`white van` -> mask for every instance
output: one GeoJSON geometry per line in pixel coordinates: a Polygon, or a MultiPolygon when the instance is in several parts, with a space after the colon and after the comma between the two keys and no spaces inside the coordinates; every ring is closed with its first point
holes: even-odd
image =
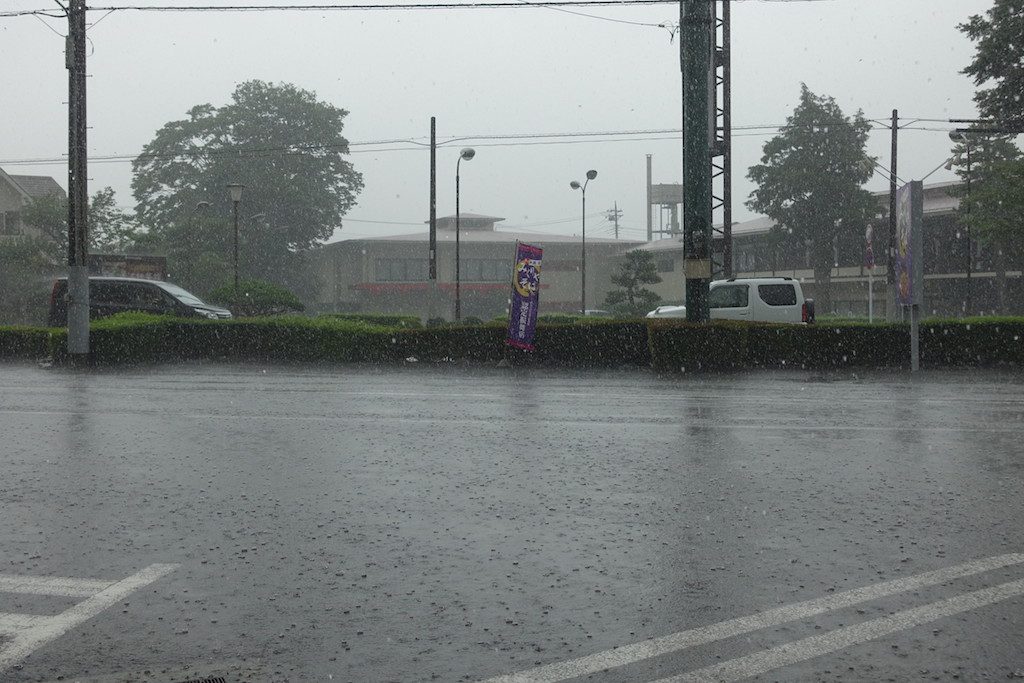
{"type": "MultiPolygon", "coordinates": [[[[814,322],[814,300],[805,299],[799,282],[789,277],[763,278],[734,279],[715,281],[710,284],[709,305],[711,318],[800,324],[814,322]]],[[[647,314],[647,318],[686,318],[686,306],[661,306],[647,314]]]]}

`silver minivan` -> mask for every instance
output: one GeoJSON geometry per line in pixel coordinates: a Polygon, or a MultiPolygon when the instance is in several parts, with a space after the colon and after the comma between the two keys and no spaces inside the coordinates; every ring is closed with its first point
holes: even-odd
{"type": "MultiPolygon", "coordinates": [[[[709,304],[711,318],[800,324],[814,322],[814,300],[804,298],[800,282],[788,277],[772,277],[719,280],[710,283],[709,304]]],[[[647,318],[686,318],[686,306],[661,306],[647,314],[647,318]]]]}

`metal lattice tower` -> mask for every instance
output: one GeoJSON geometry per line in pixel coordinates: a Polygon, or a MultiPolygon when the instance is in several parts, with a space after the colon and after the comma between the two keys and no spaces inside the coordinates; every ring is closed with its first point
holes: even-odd
{"type": "Polygon", "coordinates": [[[731,75],[730,34],[730,0],[714,0],[713,5],[715,34],[714,39],[714,53],[712,63],[714,71],[714,88],[713,99],[715,116],[714,137],[711,154],[712,178],[712,210],[713,224],[712,275],[713,279],[733,277],[732,232],[732,158],[731,135],[731,75]]]}

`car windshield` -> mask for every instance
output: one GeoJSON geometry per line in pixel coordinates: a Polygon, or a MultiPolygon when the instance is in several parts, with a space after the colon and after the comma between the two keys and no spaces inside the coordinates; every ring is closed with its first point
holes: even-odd
{"type": "Polygon", "coordinates": [[[207,306],[207,304],[197,297],[189,292],[175,285],[167,283],[159,283],[160,287],[180,301],[188,305],[201,306],[207,306]]]}
{"type": "Polygon", "coordinates": [[[0,530],[0,683],[372,682],[511,683],[1024,681],[1024,0],[0,0],[0,530]]]}

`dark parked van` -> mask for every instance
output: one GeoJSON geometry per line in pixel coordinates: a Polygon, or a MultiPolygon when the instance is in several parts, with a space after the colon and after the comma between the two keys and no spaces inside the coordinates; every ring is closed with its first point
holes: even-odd
{"type": "MultiPolygon", "coordinates": [[[[166,282],[132,278],[108,277],[90,277],[90,319],[96,319],[128,311],[162,314],[184,317],[203,317],[211,319],[225,319],[233,317],[230,311],[207,304],[194,295],[175,285],[166,282]]],[[[50,327],[62,327],[67,325],[67,278],[61,278],[55,281],[50,299],[49,322],[50,327]]]]}

